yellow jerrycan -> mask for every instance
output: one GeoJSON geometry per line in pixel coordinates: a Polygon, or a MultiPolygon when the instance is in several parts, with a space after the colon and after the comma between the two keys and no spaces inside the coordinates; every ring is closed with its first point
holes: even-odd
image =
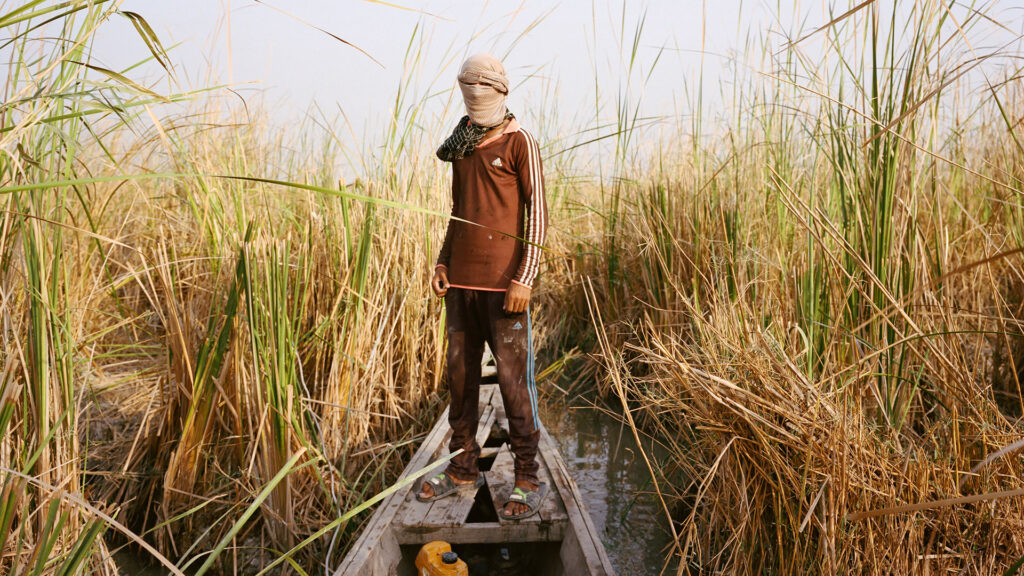
{"type": "Polygon", "coordinates": [[[415,561],[418,576],[469,576],[468,565],[459,558],[457,553],[453,552],[449,543],[441,541],[434,541],[424,545],[419,552],[415,561]]]}

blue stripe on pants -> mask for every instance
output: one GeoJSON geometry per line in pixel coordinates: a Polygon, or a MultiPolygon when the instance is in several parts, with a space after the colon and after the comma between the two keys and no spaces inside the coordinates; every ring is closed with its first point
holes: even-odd
{"type": "Polygon", "coordinates": [[[528,356],[527,363],[527,384],[530,397],[535,429],[540,429],[540,424],[538,410],[538,404],[536,384],[534,371],[535,369],[533,343],[532,335],[531,316],[530,311],[528,306],[527,311],[528,348],[527,352],[528,356]]]}

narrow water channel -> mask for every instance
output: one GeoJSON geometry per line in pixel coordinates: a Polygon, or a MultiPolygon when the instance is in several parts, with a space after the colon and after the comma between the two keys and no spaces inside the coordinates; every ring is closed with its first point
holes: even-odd
{"type": "MultiPolygon", "coordinates": [[[[611,561],[619,576],[660,574],[664,566],[667,548],[671,541],[666,517],[653,491],[648,472],[631,431],[610,415],[593,407],[557,403],[542,407],[542,419],[549,432],[557,442],[561,453],[578,486],[596,528],[601,535],[611,561]]],[[[115,556],[124,576],[161,576],[166,573],[159,568],[148,566],[132,553],[124,551],[115,556]]],[[[665,452],[656,443],[645,443],[644,447],[652,461],[662,460],[665,452]]],[[[675,567],[671,566],[667,573],[675,574],[675,567]]]]}
{"type": "MultiPolygon", "coordinates": [[[[586,506],[605,545],[611,562],[620,576],[635,575],[656,575],[662,572],[671,538],[667,519],[650,482],[650,476],[631,431],[607,413],[592,407],[554,404],[541,409],[545,425],[558,444],[562,455],[580,490],[586,506]]],[[[664,449],[652,442],[645,442],[644,448],[653,462],[664,458],[664,449]]],[[[675,574],[675,565],[670,565],[666,573],[675,574]]]]}

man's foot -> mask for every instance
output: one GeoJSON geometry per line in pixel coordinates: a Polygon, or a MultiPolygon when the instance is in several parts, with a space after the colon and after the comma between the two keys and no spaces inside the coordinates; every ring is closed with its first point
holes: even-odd
{"type": "MultiPolygon", "coordinates": [[[[525,513],[531,509],[526,503],[510,501],[504,507],[503,512],[506,517],[516,516],[525,513]]],[[[534,484],[524,480],[516,480],[515,487],[524,491],[533,492],[537,491],[539,488],[539,484],[534,484]]]]}
{"type": "MultiPolygon", "coordinates": [[[[423,482],[419,494],[420,500],[428,500],[434,497],[434,490],[432,485],[428,482],[423,482]]],[[[461,480],[446,473],[445,474],[452,482],[452,483],[458,486],[463,486],[473,484],[476,480],[461,480]]]]}

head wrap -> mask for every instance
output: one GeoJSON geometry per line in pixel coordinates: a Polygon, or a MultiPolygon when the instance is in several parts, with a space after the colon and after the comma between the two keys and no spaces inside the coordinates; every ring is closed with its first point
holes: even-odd
{"type": "Polygon", "coordinates": [[[508,81],[502,63],[491,55],[482,53],[472,56],[465,61],[458,76],[459,86],[462,92],[467,113],[458,123],[452,133],[437,150],[437,155],[442,161],[453,162],[473,154],[476,147],[489,130],[514,117],[506,108],[505,100],[508,93],[508,81]]]}
{"type": "Polygon", "coordinates": [[[467,113],[473,124],[485,127],[492,127],[498,125],[505,119],[506,109],[505,100],[509,90],[508,80],[502,63],[491,54],[481,53],[472,56],[465,61],[458,76],[459,86],[462,92],[467,113]]]}

